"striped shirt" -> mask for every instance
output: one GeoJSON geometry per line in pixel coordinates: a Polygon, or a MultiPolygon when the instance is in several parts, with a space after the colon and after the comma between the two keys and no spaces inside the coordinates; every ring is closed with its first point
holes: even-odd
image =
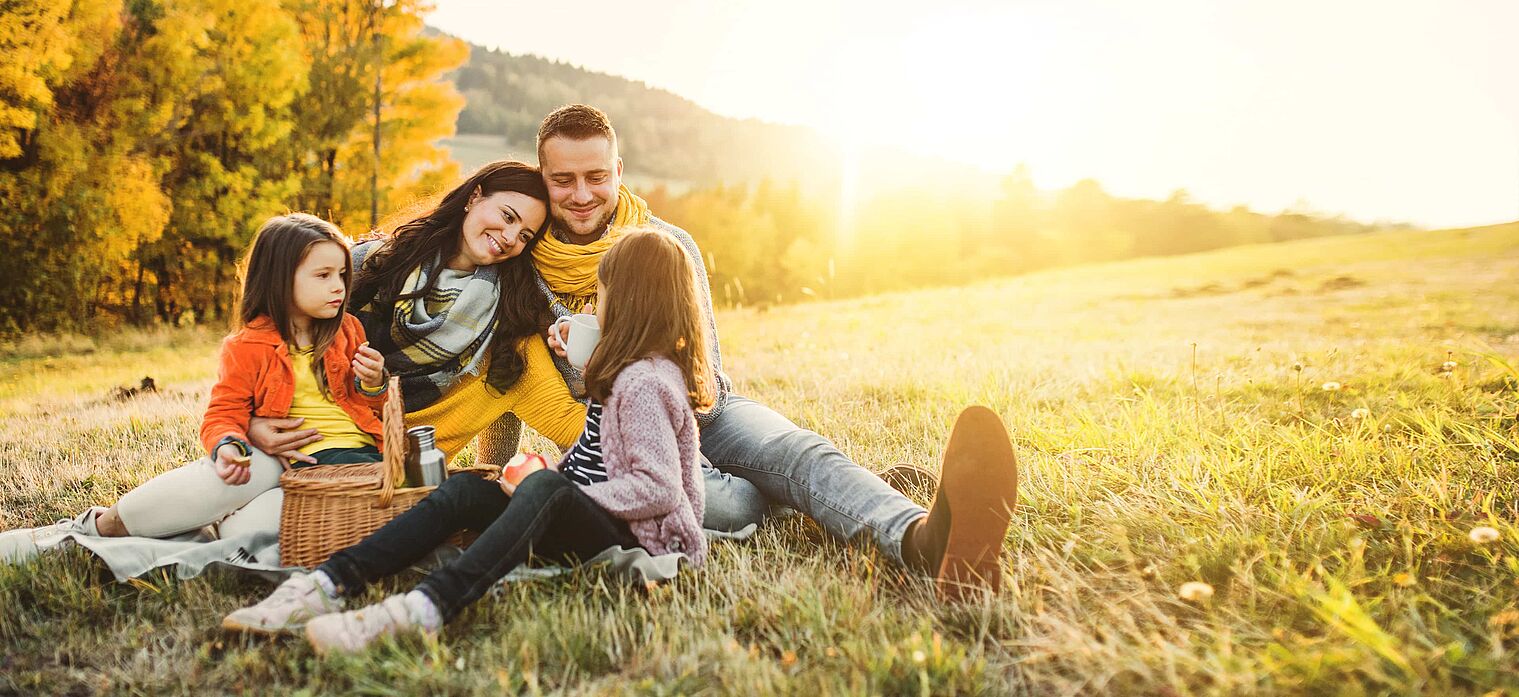
{"type": "Polygon", "coordinates": [[[591,401],[588,405],[585,426],[581,436],[565,455],[560,470],[565,477],[578,485],[585,485],[607,481],[608,477],[603,462],[600,428],[603,407],[599,402],[591,401]]]}

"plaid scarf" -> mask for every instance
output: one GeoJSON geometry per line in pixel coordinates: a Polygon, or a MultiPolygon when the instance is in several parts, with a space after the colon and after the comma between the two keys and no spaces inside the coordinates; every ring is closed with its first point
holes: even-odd
{"type": "Polygon", "coordinates": [[[398,351],[386,355],[386,367],[393,374],[400,376],[406,412],[412,412],[435,402],[465,374],[478,374],[491,343],[500,291],[496,266],[480,266],[472,272],[453,271],[444,266],[440,257],[415,269],[405,283],[403,294],[413,293],[425,287],[435,273],[438,281],[424,297],[396,301],[390,323],[390,336],[398,351]]]}

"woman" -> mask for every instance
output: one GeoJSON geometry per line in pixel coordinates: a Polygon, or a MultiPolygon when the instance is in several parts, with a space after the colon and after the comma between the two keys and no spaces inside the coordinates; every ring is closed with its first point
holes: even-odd
{"type": "MultiPolygon", "coordinates": [[[[436,429],[437,441],[447,458],[453,458],[474,437],[498,422],[507,435],[498,452],[481,452],[480,461],[503,461],[514,452],[517,417],[563,448],[578,438],[585,419],[585,406],[572,398],[539,333],[551,320],[545,298],[536,290],[530,258],[547,218],[547,192],[538,169],[520,162],[498,161],[486,165],[448,193],[432,209],[396,227],[391,234],[356,245],[353,251],[355,274],[351,306],[362,321],[373,346],[383,354],[388,372],[400,376],[408,426],[429,425],[436,429]]],[[[258,419],[249,429],[250,440],[257,447],[295,461],[307,459],[297,450],[320,439],[313,429],[300,429],[298,420],[258,419]]]]}

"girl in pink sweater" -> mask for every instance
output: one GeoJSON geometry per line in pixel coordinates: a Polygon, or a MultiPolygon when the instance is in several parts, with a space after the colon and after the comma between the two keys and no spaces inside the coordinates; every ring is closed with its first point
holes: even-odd
{"type": "Polygon", "coordinates": [[[625,231],[599,263],[597,312],[602,336],[584,371],[589,405],[585,431],[557,465],[529,474],[515,486],[466,474],[452,476],[432,494],[355,546],[340,551],[311,574],[295,574],[262,603],[232,613],[223,622],[226,628],[268,633],[287,631],[305,624],[307,637],[318,651],[358,651],[380,637],[406,631],[436,631],[531,555],[561,561],[587,559],[614,545],[643,548],[653,554],[680,553],[699,566],[708,551],[702,530],[703,492],[695,411],[711,408],[714,382],[692,264],[678,240],[658,230],[625,231]],[[461,528],[482,532],[460,558],[432,572],[415,590],[355,611],[341,612],[344,601],[374,581],[410,567],[461,528]]]}

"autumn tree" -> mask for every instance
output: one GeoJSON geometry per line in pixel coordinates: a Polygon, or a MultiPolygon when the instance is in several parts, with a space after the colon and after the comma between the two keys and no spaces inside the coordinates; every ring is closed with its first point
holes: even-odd
{"type": "Polygon", "coordinates": [[[382,84],[378,185],[382,211],[450,182],[458,171],[435,141],[451,133],[462,100],[440,76],[466,59],[467,47],[456,40],[425,34],[421,17],[428,8],[415,0],[385,2],[337,0],[85,0],[70,2],[15,1],[0,7],[0,176],[0,331],[94,327],[112,318],[180,322],[223,318],[229,312],[235,289],[235,265],[262,219],[287,210],[312,210],[359,232],[368,222],[371,174],[376,171],[372,110],[374,77],[382,84]]]}
{"type": "Polygon", "coordinates": [[[159,188],[160,164],[132,130],[120,127],[122,113],[158,110],[162,105],[147,95],[122,94],[118,77],[132,32],[120,2],[84,0],[77,2],[9,2],[0,16],[0,39],[7,58],[0,83],[0,110],[5,116],[0,131],[0,279],[0,331],[76,327],[87,323],[99,308],[101,283],[119,271],[137,245],[157,239],[168,218],[171,203],[159,188]]]}
{"type": "Polygon", "coordinates": [[[462,64],[468,57],[468,45],[451,37],[426,34],[422,17],[431,7],[417,0],[382,3],[371,0],[287,0],[287,4],[303,35],[305,60],[310,67],[308,96],[295,104],[296,119],[304,126],[288,141],[287,160],[300,177],[299,193],[292,205],[331,219],[352,234],[364,231],[370,226],[371,180],[375,170],[373,109],[376,69],[380,79],[380,151],[378,183],[381,216],[415,198],[444,188],[459,176],[458,169],[437,141],[452,134],[464,98],[441,76],[462,64]]]}

